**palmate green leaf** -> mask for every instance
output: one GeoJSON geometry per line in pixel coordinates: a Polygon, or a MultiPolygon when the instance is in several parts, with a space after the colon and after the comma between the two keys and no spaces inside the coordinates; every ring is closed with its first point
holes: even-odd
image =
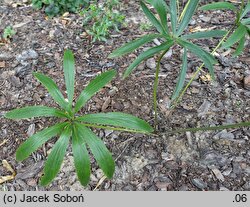
{"type": "Polygon", "coordinates": [[[243,36],[240,40],[238,45],[235,51],[232,56],[234,57],[238,56],[243,52],[244,48],[245,40],[245,36],[243,36]]]}
{"type": "Polygon", "coordinates": [[[10,111],[5,114],[5,117],[11,119],[26,119],[34,117],[39,117],[43,116],[48,117],[52,116],[62,118],[67,118],[67,116],[63,111],[45,106],[27,106],[29,107],[18,108],[20,109],[15,109],[10,111]]]}
{"type": "Polygon", "coordinates": [[[49,92],[52,97],[63,109],[67,110],[68,103],[65,100],[61,92],[56,84],[52,79],[47,76],[37,72],[32,74],[45,86],[45,87],[49,92]]]}
{"type": "Polygon", "coordinates": [[[148,58],[153,56],[161,51],[166,50],[167,50],[175,43],[173,42],[175,41],[171,40],[170,41],[162,43],[161,45],[151,48],[144,52],[139,55],[134,61],[126,70],[123,76],[123,78],[126,78],[131,73],[133,69],[137,66],[144,60],[148,59],[148,58]]]}
{"type": "Polygon", "coordinates": [[[184,13],[185,11],[184,15],[180,15],[183,16],[177,30],[177,36],[181,35],[181,34],[186,28],[191,20],[192,17],[194,13],[195,12],[199,2],[199,0],[190,0],[187,2],[186,9],[184,7],[184,13]]]}
{"type": "Polygon", "coordinates": [[[28,157],[31,153],[35,151],[43,144],[53,137],[61,133],[61,132],[67,124],[68,123],[60,123],[53,126],[43,130],[35,134],[27,139],[24,143],[20,145],[16,152],[16,158],[18,161],[22,161],[28,157]]]}
{"type": "Polygon", "coordinates": [[[243,11],[240,17],[242,19],[249,11],[250,13],[250,2],[248,2],[243,11]]]}
{"type": "Polygon", "coordinates": [[[168,34],[167,16],[167,11],[170,11],[169,7],[167,5],[164,0],[147,0],[147,2],[151,4],[155,9],[157,12],[159,16],[161,21],[161,25],[164,31],[168,34]]]}
{"type": "Polygon", "coordinates": [[[128,43],[127,43],[123,46],[113,51],[109,56],[109,58],[119,57],[120,56],[127,54],[133,51],[143,45],[149,42],[155,40],[153,39],[163,37],[159,34],[148,34],[150,35],[145,35],[142,37],[128,43]]]}
{"type": "Polygon", "coordinates": [[[44,170],[44,174],[41,179],[40,182],[40,184],[44,186],[47,185],[55,178],[59,171],[68,146],[71,134],[71,130],[70,126],[66,126],[62,133],[60,137],[57,141],[48,157],[48,158],[45,164],[44,170]]]}
{"type": "Polygon", "coordinates": [[[100,166],[104,173],[108,178],[112,178],[113,174],[114,174],[115,166],[114,161],[111,154],[101,139],[95,135],[92,131],[81,124],[77,123],[76,122],[76,126],[79,130],[79,135],[82,137],[89,147],[91,151],[99,166],[100,166]]]}
{"type": "Polygon", "coordinates": [[[232,3],[228,2],[216,2],[214,3],[208,4],[200,7],[199,9],[202,10],[206,11],[209,10],[220,10],[224,9],[236,11],[237,9],[232,3]]]}
{"type": "Polygon", "coordinates": [[[72,103],[74,95],[74,91],[75,73],[75,63],[74,56],[72,52],[73,51],[67,50],[64,53],[63,66],[65,81],[67,92],[68,101],[71,106],[72,104],[72,103]]]}
{"type": "Polygon", "coordinates": [[[155,28],[156,28],[159,33],[164,34],[164,32],[165,34],[164,29],[159,21],[152,12],[151,12],[143,1],[140,2],[141,6],[141,7],[143,11],[149,20],[155,28]]]}
{"type": "Polygon", "coordinates": [[[81,117],[76,118],[76,120],[87,123],[102,125],[107,125],[117,127],[121,127],[123,128],[135,130],[139,132],[150,133],[154,131],[154,129],[146,122],[132,115],[118,112],[110,112],[108,113],[88,114],[81,117]]]}
{"type": "Polygon", "coordinates": [[[198,46],[182,39],[180,38],[176,40],[182,47],[186,48],[193,53],[203,60],[203,61],[205,65],[208,69],[213,80],[215,79],[215,76],[213,68],[213,64],[215,64],[217,62],[215,58],[209,53],[198,46]]]}
{"type": "Polygon", "coordinates": [[[220,37],[226,34],[226,31],[224,30],[213,30],[211,31],[207,31],[197,32],[189,34],[183,35],[182,36],[183,39],[194,39],[205,38],[220,37]]]}
{"type": "Polygon", "coordinates": [[[177,13],[177,4],[176,0],[170,0],[170,11],[171,25],[173,34],[174,34],[176,33],[177,19],[178,18],[177,13]]]}
{"type": "Polygon", "coordinates": [[[85,142],[83,137],[80,133],[81,128],[79,130],[77,126],[74,126],[73,130],[72,143],[72,148],[74,159],[74,163],[76,170],[77,175],[79,180],[82,185],[86,186],[88,183],[90,179],[90,175],[91,171],[89,155],[87,150],[85,142]]]}
{"type": "Polygon", "coordinates": [[[182,66],[178,79],[178,81],[176,85],[175,90],[171,99],[172,99],[172,101],[176,99],[179,95],[184,85],[185,81],[186,74],[187,70],[187,50],[188,49],[184,48],[183,60],[182,61],[182,66]]]}
{"type": "Polygon", "coordinates": [[[111,81],[116,74],[116,71],[114,70],[110,70],[106,72],[105,72],[100,75],[98,75],[95,79],[91,81],[81,93],[79,97],[76,102],[75,107],[75,113],[77,113],[86,103],[92,96],[102,88],[109,82],[111,81]]]}
{"type": "Polygon", "coordinates": [[[240,24],[240,25],[234,32],[227,40],[222,46],[222,48],[225,48],[226,49],[230,47],[240,40],[242,37],[246,35],[247,31],[246,27],[244,25],[240,24]]]}

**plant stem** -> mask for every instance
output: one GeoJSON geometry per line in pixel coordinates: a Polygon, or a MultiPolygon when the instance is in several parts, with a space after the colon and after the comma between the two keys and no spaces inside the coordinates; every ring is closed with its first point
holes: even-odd
{"type": "Polygon", "coordinates": [[[106,126],[93,124],[83,123],[81,121],[81,124],[87,127],[90,127],[104,129],[118,131],[130,132],[134,133],[149,134],[153,134],[151,133],[142,131],[129,129],[116,127],[106,126]]]}
{"type": "Polygon", "coordinates": [[[249,127],[250,126],[250,122],[241,122],[241,123],[226,125],[217,126],[209,127],[192,128],[180,129],[175,130],[167,132],[165,133],[170,134],[181,133],[191,131],[189,132],[205,131],[210,131],[226,129],[233,128],[245,127],[249,127]]]}
{"type": "Polygon", "coordinates": [[[159,58],[157,62],[157,64],[155,76],[153,91],[153,97],[154,111],[155,115],[154,113],[154,127],[156,130],[158,120],[157,117],[157,95],[158,87],[159,79],[160,63],[165,54],[170,50],[168,49],[164,51],[159,58]]]}
{"type": "MultiPolygon", "coordinates": [[[[190,80],[183,90],[174,103],[174,104],[171,108],[171,109],[175,109],[178,104],[183,96],[186,92],[189,87],[194,80],[195,78],[202,69],[205,64],[203,63],[196,71],[195,73],[190,80]]],[[[235,25],[234,26],[229,29],[229,30],[220,41],[217,46],[216,46],[212,52],[212,55],[214,55],[214,54],[218,49],[221,45],[226,39],[233,29],[234,29],[235,25]]]]}

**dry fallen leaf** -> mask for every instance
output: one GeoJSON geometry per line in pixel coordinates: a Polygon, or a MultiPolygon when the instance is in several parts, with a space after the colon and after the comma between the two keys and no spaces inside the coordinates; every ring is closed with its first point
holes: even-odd
{"type": "Polygon", "coordinates": [[[0,61],[0,68],[4,68],[5,66],[5,61],[0,61]]]}
{"type": "Polygon", "coordinates": [[[1,184],[7,181],[12,180],[15,178],[16,174],[16,173],[11,166],[6,160],[2,160],[2,164],[4,168],[6,168],[10,173],[11,171],[12,175],[2,176],[0,176],[0,184],[1,184]]]}
{"type": "Polygon", "coordinates": [[[0,147],[4,145],[6,142],[7,144],[7,140],[5,139],[4,138],[3,142],[0,143],[0,147]]]}

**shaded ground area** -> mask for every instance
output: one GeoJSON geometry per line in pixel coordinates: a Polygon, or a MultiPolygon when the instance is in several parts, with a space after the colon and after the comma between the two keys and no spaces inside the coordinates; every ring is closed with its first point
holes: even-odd
{"type": "MultiPolygon", "coordinates": [[[[55,180],[46,188],[40,187],[38,183],[46,157],[57,138],[54,138],[23,162],[15,162],[15,152],[17,148],[27,137],[51,124],[55,123],[55,119],[51,118],[32,119],[21,121],[13,121],[2,118],[5,112],[12,109],[29,105],[41,105],[56,106],[47,92],[35,79],[32,75],[32,71],[40,71],[52,77],[64,92],[65,90],[62,68],[62,58],[64,49],[68,48],[74,51],[76,62],[76,91],[77,96],[91,79],[101,72],[114,68],[119,72],[119,76],[92,99],[82,113],[102,111],[120,111],[130,113],[146,120],[153,125],[152,100],[152,88],[154,76],[155,59],[151,59],[138,67],[130,77],[125,80],[121,80],[121,75],[126,68],[141,51],[136,52],[119,59],[107,59],[108,54],[119,46],[148,32],[140,30],[140,23],[145,21],[139,7],[138,1],[130,1],[122,6],[127,18],[127,26],[122,28],[120,33],[113,32],[110,39],[106,42],[91,44],[88,38],[81,35],[85,30],[81,25],[82,20],[80,16],[72,14],[64,18],[47,19],[41,11],[35,11],[28,5],[22,5],[15,7],[5,4],[0,4],[0,33],[8,25],[13,25],[17,33],[10,42],[0,45],[0,160],[7,160],[17,173],[15,179],[4,183],[0,186],[0,190],[94,190],[103,175],[93,159],[91,160],[92,168],[91,183],[84,189],[77,180],[75,173],[71,148],[68,149],[61,171],[55,180]]],[[[162,60],[158,98],[159,102],[159,132],[157,136],[148,136],[102,130],[96,131],[108,147],[116,160],[116,171],[113,180],[106,180],[96,189],[100,190],[250,190],[250,128],[208,132],[203,132],[169,135],[167,131],[178,128],[227,124],[250,120],[250,87],[242,81],[250,75],[249,39],[243,55],[237,59],[233,59],[224,51],[219,51],[217,57],[220,63],[215,66],[217,82],[213,84],[207,80],[205,69],[194,81],[181,102],[174,111],[169,110],[169,100],[175,85],[181,62],[181,48],[175,48],[162,60]]],[[[209,28],[214,26],[227,28],[233,16],[230,12],[197,13],[189,27],[209,28]]],[[[189,65],[188,78],[190,78],[201,62],[189,54],[189,65]]],[[[198,44],[210,50],[215,47],[219,39],[199,40],[198,44]]],[[[1,164],[0,169],[1,176],[10,174],[1,164]]]]}

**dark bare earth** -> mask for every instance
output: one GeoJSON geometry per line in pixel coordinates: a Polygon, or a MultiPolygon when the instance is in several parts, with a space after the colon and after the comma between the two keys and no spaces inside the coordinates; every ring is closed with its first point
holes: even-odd
{"type": "MultiPolygon", "coordinates": [[[[41,118],[19,121],[6,120],[3,116],[5,112],[15,108],[30,105],[41,105],[56,106],[47,92],[32,75],[32,71],[39,71],[52,77],[64,92],[65,90],[62,68],[62,58],[64,49],[68,48],[74,51],[76,62],[76,94],[78,95],[90,80],[98,74],[112,68],[119,72],[119,76],[92,99],[82,113],[117,111],[130,113],[146,120],[153,125],[152,100],[152,88],[154,77],[154,69],[155,59],[151,59],[137,68],[130,77],[125,80],[121,80],[122,73],[140,51],[134,53],[118,59],[107,59],[108,54],[126,42],[149,32],[140,29],[140,23],[145,21],[137,1],[127,1],[123,7],[123,11],[127,17],[127,26],[121,28],[120,33],[113,32],[108,41],[91,44],[87,36],[82,35],[85,31],[81,25],[82,19],[79,15],[71,14],[66,17],[47,19],[43,12],[33,10],[31,6],[23,4],[17,6],[0,2],[0,31],[1,35],[6,26],[12,25],[17,32],[9,42],[0,43],[0,161],[5,160],[11,165],[17,174],[15,178],[0,185],[0,191],[23,190],[91,190],[140,190],[147,191],[170,190],[194,190],[250,190],[250,128],[228,130],[167,135],[166,131],[183,127],[210,126],[250,121],[250,85],[244,84],[244,79],[250,76],[249,39],[245,48],[244,54],[237,59],[233,58],[224,51],[219,49],[217,56],[219,64],[215,66],[217,82],[213,84],[205,78],[207,69],[200,73],[183,98],[182,102],[172,111],[168,111],[169,99],[174,88],[181,63],[180,48],[173,48],[173,52],[163,59],[161,66],[160,81],[158,97],[159,103],[159,131],[157,136],[149,136],[101,130],[96,132],[105,142],[116,160],[116,171],[113,180],[106,180],[97,186],[103,175],[93,158],[91,181],[87,187],[83,188],[77,180],[74,170],[72,152],[69,146],[61,171],[51,185],[45,188],[38,185],[38,181],[42,174],[43,164],[56,138],[46,144],[23,162],[16,162],[15,157],[15,152],[18,146],[32,134],[54,123],[55,118],[41,118]]],[[[190,28],[208,28],[212,27],[225,28],[229,27],[230,21],[233,17],[232,12],[198,12],[191,23],[190,28]]],[[[196,57],[189,55],[189,64],[188,77],[190,78],[201,63],[196,57]]],[[[198,44],[211,51],[220,39],[199,40],[198,44]]],[[[0,177],[12,174],[0,164],[0,177]]]]}

